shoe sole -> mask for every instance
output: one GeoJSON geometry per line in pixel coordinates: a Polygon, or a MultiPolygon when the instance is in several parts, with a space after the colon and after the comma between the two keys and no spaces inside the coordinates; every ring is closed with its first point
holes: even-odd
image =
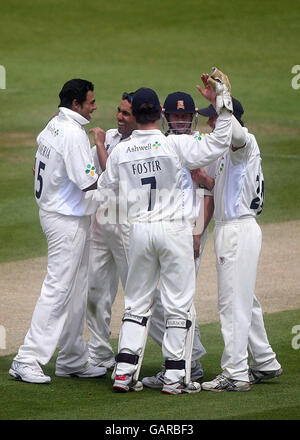
{"type": "Polygon", "coordinates": [[[129,389],[124,388],[120,386],[113,386],[113,390],[117,392],[122,393],[129,392],[129,389]]]}
{"type": "Polygon", "coordinates": [[[113,389],[118,392],[139,392],[143,390],[143,387],[129,387],[129,389],[121,387],[116,385],[117,386],[113,386],[113,389]]]}
{"type": "Polygon", "coordinates": [[[178,390],[180,392],[174,392],[170,390],[170,391],[162,389],[162,393],[170,395],[185,394],[192,394],[199,393],[201,390],[201,388],[196,390],[188,389],[187,388],[178,390]]]}
{"type": "Polygon", "coordinates": [[[51,380],[50,378],[45,380],[38,381],[38,380],[33,381],[31,380],[27,380],[25,379],[19,374],[14,370],[10,369],[9,372],[9,374],[17,380],[27,383],[43,384],[47,384],[51,382],[51,380]]]}
{"type": "Polygon", "coordinates": [[[182,390],[179,392],[171,392],[164,390],[162,390],[162,393],[170,395],[188,394],[194,394],[199,392],[202,390],[191,391],[193,390],[182,390]]]}
{"type": "Polygon", "coordinates": [[[225,390],[225,391],[232,392],[246,392],[251,391],[251,387],[249,387],[247,388],[231,389],[230,388],[225,390]]]}
{"type": "Polygon", "coordinates": [[[73,374],[75,373],[65,374],[59,374],[55,373],[55,376],[59,377],[68,378],[75,378],[73,377],[82,378],[98,378],[103,377],[107,374],[93,376],[87,375],[73,374]]]}
{"type": "Polygon", "coordinates": [[[177,395],[184,394],[186,393],[182,391],[178,392],[171,392],[164,390],[162,390],[163,395],[164,394],[171,395],[177,395]]]}
{"type": "Polygon", "coordinates": [[[251,385],[256,384],[261,382],[261,381],[274,379],[280,376],[283,372],[283,371],[281,368],[279,371],[274,374],[275,373],[271,373],[268,375],[266,375],[260,378],[258,378],[250,382],[251,385]]]}
{"type": "Polygon", "coordinates": [[[219,392],[246,392],[251,390],[251,387],[243,389],[234,389],[226,388],[222,389],[204,388],[202,384],[202,390],[206,391],[219,392]]]}

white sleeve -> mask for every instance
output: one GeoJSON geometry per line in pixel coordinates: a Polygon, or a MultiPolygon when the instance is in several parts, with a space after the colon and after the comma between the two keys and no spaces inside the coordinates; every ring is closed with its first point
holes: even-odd
{"type": "Polygon", "coordinates": [[[117,190],[119,186],[119,173],[118,154],[118,150],[114,149],[110,155],[108,157],[106,164],[106,169],[100,176],[98,180],[98,189],[100,190],[104,188],[109,188],[115,190],[117,190]]]}
{"type": "Polygon", "coordinates": [[[91,151],[93,158],[94,163],[96,170],[97,173],[100,174],[102,173],[102,170],[99,161],[97,151],[97,147],[95,146],[93,146],[91,150],[91,151]]]}
{"type": "Polygon", "coordinates": [[[246,132],[238,121],[233,115],[232,118],[232,145],[237,148],[243,147],[245,145],[246,141],[246,132]]]}
{"type": "Polygon", "coordinates": [[[70,180],[82,190],[83,190],[94,184],[98,179],[91,151],[83,134],[69,130],[64,136],[63,156],[67,173],[70,180]]]}
{"type": "Polygon", "coordinates": [[[246,161],[249,154],[249,150],[251,149],[251,144],[247,130],[244,128],[242,128],[244,133],[245,133],[245,139],[244,146],[235,151],[233,151],[231,147],[229,151],[230,155],[231,161],[234,166],[246,161]]]}
{"type": "Polygon", "coordinates": [[[216,126],[213,132],[205,136],[200,140],[190,135],[172,135],[168,137],[169,138],[180,159],[183,166],[189,169],[195,169],[209,164],[216,160],[219,156],[223,154],[227,148],[231,145],[232,133],[232,116],[230,112],[225,109],[223,109],[216,122],[216,126]]]}

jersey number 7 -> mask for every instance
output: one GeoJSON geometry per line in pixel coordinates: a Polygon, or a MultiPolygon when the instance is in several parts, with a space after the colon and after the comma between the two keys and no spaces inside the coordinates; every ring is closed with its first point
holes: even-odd
{"type": "Polygon", "coordinates": [[[142,178],[141,181],[142,185],[145,185],[150,184],[150,191],[149,200],[148,211],[152,211],[154,207],[155,201],[153,203],[152,196],[152,190],[155,190],[156,188],[156,178],[154,176],[150,177],[142,178]]]}

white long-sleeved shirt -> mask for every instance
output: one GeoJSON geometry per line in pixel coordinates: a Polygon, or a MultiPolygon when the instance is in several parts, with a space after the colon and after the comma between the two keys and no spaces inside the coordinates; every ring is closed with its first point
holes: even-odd
{"type": "Polygon", "coordinates": [[[182,168],[193,169],[207,165],[215,160],[230,146],[232,134],[232,118],[230,113],[224,110],[218,118],[214,132],[200,139],[189,135],[171,135],[167,137],[159,130],[135,130],[129,138],[116,146],[108,158],[105,171],[98,180],[98,187],[100,191],[105,188],[120,190],[120,204],[121,199],[127,203],[126,210],[130,222],[182,221],[193,226],[194,218],[186,217],[184,206],[182,168]]]}
{"type": "Polygon", "coordinates": [[[36,201],[40,208],[46,211],[59,213],[65,215],[81,216],[92,214],[97,209],[97,204],[91,200],[86,200],[84,190],[93,184],[97,181],[98,175],[95,170],[89,140],[84,127],[89,121],[79,114],[67,108],[61,107],[59,115],[50,120],[46,127],[37,137],[38,148],[36,154],[35,177],[35,183],[34,190],[36,201]]]}
{"type": "Polygon", "coordinates": [[[261,164],[261,160],[260,151],[254,135],[250,134],[246,128],[243,128],[246,139],[246,145],[236,151],[229,149],[225,151],[223,155],[206,169],[207,174],[211,177],[215,179],[215,185],[213,190],[215,207],[214,212],[214,221],[226,221],[238,219],[242,217],[249,216],[255,217],[261,213],[264,199],[264,179],[261,164]]]}

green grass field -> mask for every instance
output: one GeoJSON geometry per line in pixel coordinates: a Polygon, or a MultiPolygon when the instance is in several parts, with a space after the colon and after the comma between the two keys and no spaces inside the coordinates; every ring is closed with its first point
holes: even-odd
{"type": "MultiPolygon", "coordinates": [[[[281,222],[300,219],[299,91],[292,88],[292,67],[299,63],[299,1],[292,0],[287,4],[279,0],[251,1],[235,0],[217,3],[210,0],[163,1],[121,0],[117,1],[25,0],[8,0],[1,6],[0,47],[0,64],[6,68],[6,90],[0,90],[0,176],[0,263],[46,255],[46,243],[39,224],[38,212],[33,195],[32,167],[36,148],[34,139],[57,109],[59,92],[64,82],[75,77],[89,79],[94,83],[98,107],[90,127],[99,125],[105,129],[115,127],[115,111],[122,93],[145,86],[154,88],[163,102],[168,93],[181,90],[191,94],[199,108],[208,105],[194,87],[200,82],[200,75],[216,65],[229,75],[234,95],[245,107],[244,123],[256,136],[261,149],[266,190],[266,199],[260,223],[281,222]]],[[[12,357],[0,357],[0,419],[50,419],[98,419],[102,420],[141,419],[199,420],[210,419],[299,419],[299,383],[296,379],[300,351],[291,349],[291,327],[299,322],[299,310],[266,316],[270,340],[283,364],[286,373],[275,381],[255,386],[250,393],[203,393],[193,396],[182,396],[170,405],[170,398],[152,390],[121,396],[112,393],[110,380],[67,380],[54,378],[50,387],[17,383],[9,378],[7,373],[12,357]]],[[[217,374],[222,348],[218,324],[209,324],[200,328],[210,352],[203,361],[208,379],[217,374]]],[[[149,341],[142,374],[154,374],[160,367],[160,350],[149,341]]],[[[45,369],[53,375],[53,361],[45,369]]],[[[209,131],[203,118],[199,127],[209,131]]]]}
{"type": "MultiPolygon", "coordinates": [[[[59,91],[65,81],[74,77],[84,77],[94,82],[98,107],[90,126],[99,125],[107,129],[115,126],[115,111],[123,91],[132,91],[143,85],[156,89],[162,102],[169,93],[180,89],[193,95],[198,108],[207,105],[194,86],[200,82],[200,74],[216,64],[230,76],[234,96],[240,99],[245,109],[244,122],[257,137],[261,149],[266,189],[265,210],[259,221],[263,223],[300,219],[300,175],[298,171],[300,163],[299,144],[299,90],[293,90],[291,68],[298,63],[298,20],[300,15],[297,1],[291,1],[288,8],[279,0],[247,3],[237,0],[216,4],[212,1],[189,0],[181,2],[152,0],[150,9],[149,2],[136,0],[112,2],[40,0],[8,0],[1,8],[0,64],[6,67],[6,90],[0,90],[0,156],[1,160],[0,215],[1,239],[0,262],[45,255],[46,245],[40,228],[33,193],[32,166],[36,147],[34,139],[57,108],[59,91]]],[[[207,130],[203,117],[200,128],[207,130]]]]}
{"type": "MultiPolygon", "coordinates": [[[[299,399],[300,387],[299,378],[299,351],[292,348],[292,327],[299,322],[299,311],[291,311],[265,315],[265,324],[272,345],[284,370],[284,374],[278,378],[252,386],[251,391],[246,393],[218,393],[202,391],[198,394],[177,396],[165,396],[159,390],[145,389],[141,392],[121,394],[113,392],[110,376],[97,379],[59,378],[54,376],[55,356],[45,369],[46,373],[52,376],[52,383],[44,385],[28,384],[16,381],[7,374],[13,356],[0,358],[0,419],[11,420],[173,420],[292,420],[299,419],[300,404],[299,399]]],[[[219,323],[213,323],[200,326],[202,341],[208,352],[202,359],[206,381],[214,378],[219,372],[220,357],[223,349],[219,323]]],[[[141,373],[141,377],[155,374],[161,367],[162,358],[160,348],[149,337],[141,373]]],[[[117,341],[113,339],[113,345],[116,350],[117,341]]]]}

